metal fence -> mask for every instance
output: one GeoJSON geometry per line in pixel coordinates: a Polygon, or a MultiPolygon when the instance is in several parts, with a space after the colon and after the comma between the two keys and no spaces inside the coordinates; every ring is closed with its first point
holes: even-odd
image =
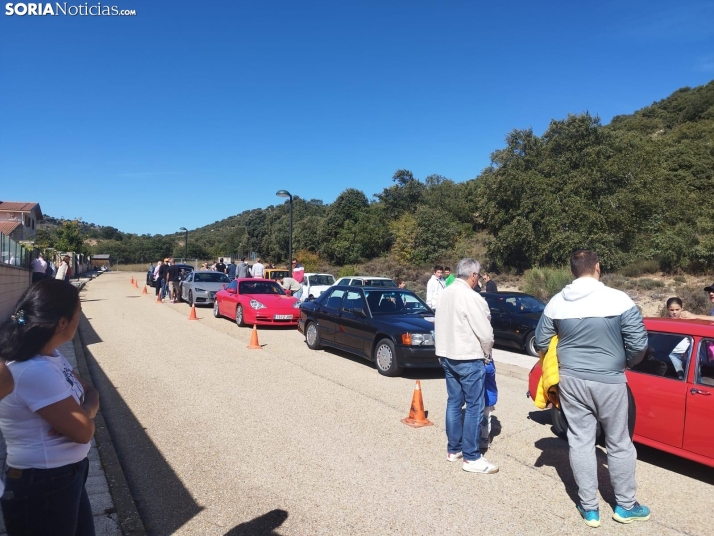
{"type": "Polygon", "coordinates": [[[19,243],[0,233],[0,262],[6,264],[23,268],[30,269],[31,257],[31,251],[19,243]]]}

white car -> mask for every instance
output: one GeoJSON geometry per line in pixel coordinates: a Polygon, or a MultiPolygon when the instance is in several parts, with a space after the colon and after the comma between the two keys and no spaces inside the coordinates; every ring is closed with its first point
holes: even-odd
{"type": "Polygon", "coordinates": [[[391,279],[384,277],[362,276],[349,276],[340,278],[336,283],[336,285],[366,286],[385,287],[397,287],[397,284],[391,279]]]}
{"type": "Polygon", "coordinates": [[[305,273],[304,275],[302,292],[300,298],[301,301],[316,298],[326,289],[335,284],[335,279],[333,275],[324,273],[305,273]]]}

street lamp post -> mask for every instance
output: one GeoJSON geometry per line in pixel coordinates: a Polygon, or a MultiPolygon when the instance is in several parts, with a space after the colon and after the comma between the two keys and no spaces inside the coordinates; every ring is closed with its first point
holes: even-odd
{"type": "Polygon", "coordinates": [[[275,194],[280,197],[289,197],[289,245],[288,266],[289,276],[292,277],[292,239],[293,231],[292,233],[293,221],[292,210],[293,196],[286,190],[280,190],[275,194]]]}
{"type": "Polygon", "coordinates": [[[179,229],[185,231],[185,255],[184,262],[187,263],[188,261],[187,251],[188,236],[188,232],[187,228],[183,227],[182,227],[179,229]]]}

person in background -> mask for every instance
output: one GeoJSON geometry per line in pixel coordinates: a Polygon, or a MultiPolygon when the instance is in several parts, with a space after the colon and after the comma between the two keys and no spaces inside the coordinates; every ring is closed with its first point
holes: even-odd
{"type": "Polygon", "coordinates": [[[484,291],[489,292],[497,292],[497,287],[496,283],[492,280],[489,273],[488,272],[484,272],[480,275],[485,283],[484,291]]]}
{"type": "Polygon", "coordinates": [[[69,281],[70,271],[69,263],[71,258],[66,254],[62,259],[60,266],[57,271],[55,278],[58,280],[69,281]]]}
{"type": "Polygon", "coordinates": [[[227,265],[226,272],[230,280],[234,280],[236,276],[236,273],[237,267],[233,259],[231,259],[230,263],[227,265]]]}
{"type": "Polygon", "coordinates": [[[586,524],[591,527],[600,527],[598,496],[598,466],[595,447],[598,422],[604,432],[607,446],[607,465],[616,502],[612,519],[622,523],[649,520],[651,511],[637,502],[635,473],[637,454],[629,432],[629,401],[625,369],[639,365],[648,349],[648,335],[638,308],[626,293],[605,286],[600,280],[601,271],[597,254],[590,250],[577,250],[571,254],[570,265],[575,280],[549,301],[537,325],[535,332],[536,347],[543,351],[547,350],[553,336],[558,336],[557,348],[560,404],[568,423],[567,432],[570,463],[578,491],[577,509],[586,524]]]}
{"type": "Polygon", "coordinates": [[[167,282],[167,275],[169,267],[169,259],[165,258],[159,269],[159,278],[158,283],[160,287],[160,294],[161,300],[164,300],[167,294],[168,289],[167,282]]]}
{"type": "Polygon", "coordinates": [[[434,266],[434,271],[427,284],[426,291],[426,303],[432,310],[436,310],[440,296],[445,287],[445,283],[442,276],[443,274],[443,267],[439,265],[434,266]]]}
{"type": "Polygon", "coordinates": [[[201,270],[209,270],[208,264],[209,263],[206,262],[202,263],[201,270]]]}
{"type": "Polygon", "coordinates": [[[251,269],[252,277],[257,278],[264,278],[264,271],[265,267],[264,266],[261,262],[261,258],[257,258],[251,269]]]}
{"type": "Polygon", "coordinates": [[[490,311],[485,299],[473,291],[478,279],[477,275],[480,269],[480,262],[465,257],[457,265],[457,280],[443,291],[435,316],[435,352],[444,371],[448,396],[445,423],[447,438],[447,461],[454,462],[463,459],[462,469],[467,472],[490,474],[498,472],[498,467],[486,460],[479,449],[479,439],[485,400],[485,366],[491,359],[491,353],[494,342],[493,329],[490,322],[490,311]],[[465,402],[466,410],[462,410],[465,402]]]}
{"type": "Polygon", "coordinates": [[[240,261],[237,265],[236,274],[236,278],[244,278],[251,277],[250,269],[249,265],[245,262],[245,257],[241,257],[240,261]]]}
{"type": "Polygon", "coordinates": [[[304,277],[305,268],[295,257],[292,261],[292,277],[297,281],[302,284],[304,277]]]}
{"type": "Polygon", "coordinates": [[[284,277],[277,280],[277,281],[283,288],[289,296],[294,296],[300,298],[302,290],[302,286],[296,279],[288,277],[284,277]]]}
{"type": "Polygon", "coordinates": [[[445,265],[443,274],[444,280],[444,286],[446,287],[453,283],[456,279],[455,275],[451,273],[450,267],[446,266],[445,265]]]}
{"type": "MultiPolygon", "coordinates": [[[[674,368],[679,379],[684,379],[685,374],[684,369],[686,365],[688,351],[691,343],[689,338],[685,337],[673,348],[668,357],[674,368]]],[[[673,318],[680,318],[683,311],[683,303],[681,299],[677,297],[670,297],[666,303],[666,308],[668,317],[673,318]]]]}
{"type": "Polygon", "coordinates": [[[159,295],[161,286],[160,281],[160,270],[163,263],[160,259],[154,269],[152,280],[152,284],[155,289],[155,295],[157,296],[159,295]]]}
{"type": "Polygon", "coordinates": [[[179,268],[176,264],[174,258],[170,259],[169,268],[168,267],[166,278],[168,286],[168,290],[170,299],[170,303],[177,303],[178,299],[179,283],[181,279],[181,272],[179,268]]]}
{"type": "Polygon", "coordinates": [[[215,268],[216,271],[222,273],[226,273],[226,266],[223,258],[220,258],[218,263],[216,263],[215,268]]]}
{"type": "Polygon", "coordinates": [[[81,378],[57,348],[73,339],[79,322],[81,307],[78,290],[72,284],[56,279],[45,279],[30,287],[22,296],[14,309],[14,313],[0,328],[0,356],[12,374],[14,390],[0,402],[0,430],[7,444],[7,458],[5,468],[5,491],[0,500],[7,534],[68,535],[91,536],[95,534],[92,510],[85,486],[88,474],[90,442],[95,430],[94,419],[99,408],[99,396],[96,390],[81,378]]]}
{"type": "Polygon", "coordinates": [[[33,260],[31,264],[32,272],[32,283],[36,283],[36,282],[46,278],[47,263],[44,259],[42,254],[40,252],[37,257],[33,260]]]}
{"type": "MultiPolygon", "coordinates": [[[[714,307],[708,315],[697,315],[685,310],[681,311],[680,317],[686,319],[697,319],[712,320],[711,316],[714,316],[714,307]]],[[[709,300],[714,306],[714,282],[713,284],[704,288],[704,291],[708,293],[709,300]]]]}
{"type": "Polygon", "coordinates": [[[403,289],[407,288],[406,287],[406,282],[403,280],[399,280],[398,283],[398,288],[403,289]]]}

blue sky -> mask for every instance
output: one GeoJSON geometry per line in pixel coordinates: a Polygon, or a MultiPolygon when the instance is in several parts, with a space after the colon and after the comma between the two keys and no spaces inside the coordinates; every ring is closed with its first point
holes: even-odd
{"type": "Polygon", "coordinates": [[[390,184],[396,169],[409,168],[419,179],[437,173],[459,182],[477,177],[511,129],[531,127],[540,135],[551,120],[586,111],[599,115],[604,123],[657,101],[683,86],[697,86],[714,79],[714,1],[492,2],[457,0],[251,0],[103,0],[100,5],[137,10],[134,17],[8,16],[3,1],[0,23],[0,197],[1,201],[38,201],[46,214],[117,227],[127,233],[166,234],[202,226],[246,210],[285,202],[274,193],[287,188],[293,195],[331,203],[345,188],[358,188],[370,197],[390,184]]]}

